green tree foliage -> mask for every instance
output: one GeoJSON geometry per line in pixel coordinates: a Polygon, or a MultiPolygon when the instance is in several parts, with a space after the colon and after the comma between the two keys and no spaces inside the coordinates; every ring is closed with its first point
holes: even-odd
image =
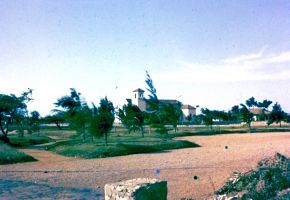
{"type": "Polygon", "coordinates": [[[253,119],[253,113],[250,112],[246,105],[242,104],[240,104],[241,106],[239,113],[240,113],[240,119],[248,125],[249,129],[250,131],[251,129],[251,123],[253,119]]]}
{"type": "Polygon", "coordinates": [[[132,131],[140,130],[143,138],[144,136],[144,127],[143,129],[144,123],[144,114],[137,105],[132,104],[131,100],[130,102],[129,100],[128,103],[124,105],[122,109],[119,109],[118,113],[117,113],[119,118],[124,126],[128,129],[129,133],[132,131]]]}
{"type": "Polygon", "coordinates": [[[93,105],[91,122],[90,125],[90,133],[94,136],[96,137],[105,136],[105,142],[107,146],[108,140],[108,134],[110,131],[112,129],[115,117],[114,118],[115,113],[113,103],[108,100],[106,96],[105,98],[100,100],[100,105],[97,109],[97,107],[93,105]]]}
{"type": "Polygon", "coordinates": [[[185,117],[188,122],[190,123],[193,119],[193,115],[191,114],[190,114],[185,117]]]}
{"type": "Polygon", "coordinates": [[[268,108],[272,103],[272,101],[266,99],[261,102],[258,102],[257,108],[258,107],[262,109],[262,110],[261,114],[258,116],[258,120],[268,120],[268,108]]]}
{"type": "Polygon", "coordinates": [[[236,121],[238,121],[240,116],[240,109],[238,105],[236,105],[232,107],[229,113],[230,117],[231,115],[231,120],[236,121]]]}
{"type": "Polygon", "coordinates": [[[246,105],[251,108],[252,107],[258,106],[258,103],[254,97],[252,97],[247,100],[246,101],[246,105]]]}
{"type": "Polygon", "coordinates": [[[266,99],[261,102],[258,102],[257,106],[260,108],[263,108],[267,110],[268,108],[272,103],[272,101],[266,99]]]}
{"type": "Polygon", "coordinates": [[[146,120],[149,125],[153,127],[156,127],[158,132],[167,132],[165,126],[165,125],[160,117],[160,112],[161,104],[157,96],[157,92],[154,86],[153,81],[151,77],[148,72],[147,70],[146,72],[146,78],[145,83],[147,84],[147,88],[146,88],[149,93],[148,98],[149,99],[145,98],[145,100],[147,107],[147,116],[146,120]]]}
{"type": "Polygon", "coordinates": [[[30,114],[29,118],[28,119],[28,123],[30,127],[30,131],[34,132],[38,131],[39,134],[40,128],[40,121],[41,121],[39,112],[37,111],[32,111],[30,114]]]}
{"type": "Polygon", "coordinates": [[[229,114],[226,112],[225,111],[213,110],[212,112],[211,110],[214,119],[218,121],[227,121],[231,118],[229,118],[229,114]]]}
{"type": "Polygon", "coordinates": [[[273,106],[269,116],[268,123],[267,121],[268,125],[269,125],[275,122],[276,123],[280,123],[280,128],[281,126],[281,122],[285,120],[286,118],[286,114],[282,109],[279,103],[276,102],[273,106]]]}
{"type": "Polygon", "coordinates": [[[192,123],[195,124],[200,124],[198,125],[202,124],[203,120],[203,118],[202,114],[198,114],[200,115],[193,115],[192,118],[192,123]]]}
{"type": "Polygon", "coordinates": [[[81,93],[78,93],[74,88],[70,88],[71,91],[69,95],[64,96],[58,99],[56,103],[55,102],[56,107],[62,107],[64,109],[73,113],[75,111],[81,106],[81,101],[80,97],[81,93]]]}
{"type": "Polygon", "coordinates": [[[154,87],[152,78],[151,77],[147,71],[146,72],[147,77],[145,81],[147,85],[147,91],[149,92],[148,99],[145,99],[148,108],[147,109],[147,121],[150,125],[151,126],[157,128],[157,132],[161,133],[165,133],[169,132],[165,125],[172,125],[175,129],[176,132],[178,121],[179,123],[182,113],[181,108],[181,104],[179,103],[174,104],[170,103],[162,102],[158,99],[155,87],[154,87]]]}
{"type": "Polygon", "coordinates": [[[147,70],[146,72],[146,78],[145,83],[147,84],[147,88],[146,88],[149,93],[149,100],[151,100],[147,103],[149,103],[149,107],[151,103],[158,103],[157,91],[156,90],[154,86],[153,81],[151,77],[148,72],[147,70]]]}
{"type": "Polygon", "coordinates": [[[71,90],[70,95],[67,95],[62,97],[58,99],[56,103],[55,102],[56,107],[60,107],[65,110],[56,110],[58,109],[53,110],[54,112],[58,113],[64,113],[64,118],[68,121],[71,128],[75,129],[78,133],[82,135],[84,140],[86,139],[86,131],[85,133],[86,128],[86,124],[89,119],[90,115],[90,110],[87,104],[84,100],[81,99],[81,93],[79,93],[73,88],[69,89],[71,90]]]}
{"type": "Polygon", "coordinates": [[[181,119],[182,116],[181,103],[179,102],[175,104],[163,103],[162,102],[161,106],[159,114],[159,118],[161,119],[163,124],[168,124],[173,126],[176,133],[177,131],[177,127],[178,123],[181,119]]]}
{"type": "Polygon", "coordinates": [[[201,108],[201,114],[202,112],[201,116],[202,122],[207,126],[211,128],[209,129],[212,129],[213,121],[214,118],[213,113],[212,111],[206,108],[201,108]]]}
{"type": "Polygon", "coordinates": [[[227,121],[231,118],[230,117],[229,113],[228,113],[224,111],[214,110],[210,110],[206,108],[202,108],[200,117],[202,121],[205,125],[210,127],[212,130],[212,126],[214,122],[214,120],[217,121],[221,122],[223,121],[227,121]]]}
{"type": "Polygon", "coordinates": [[[52,111],[53,114],[49,115],[44,118],[44,121],[48,123],[55,123],[58,129],[61,130],[62,130],[62,124],[66,122],[65,117],[65,111],[55,109],[55,110],[52,111]]]}
{"type": "Polygon", "coordinates": [[[21,127],[23,132],[23,130],[22,123],[27,113],[27,103],[32,100],[31,95],[32,97],[32,90],[28,88],[28,92],[23,92],[18,98],[16,95],[12,94],[8,95],[4,94],[0,94],[0,128],[3,135],[0,139],[8,143],[9,143],[8,135],[9,127],[12,123],[14,119],[20,127],[21,127]]]}

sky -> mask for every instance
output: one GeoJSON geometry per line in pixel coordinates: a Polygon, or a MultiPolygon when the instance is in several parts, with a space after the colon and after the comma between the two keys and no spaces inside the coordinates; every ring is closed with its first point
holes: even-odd
{"type": "Polygon", "coordinates": [[[117,106],[126,102],[126,98],[132,98],[132,91],[137,88],[145,89],[146,69],[151,76],[160,99],[176,99],[185,104],[227,111],[233,106],[241,103],[253,96],[259,101],[267,99],[280,103],[285,111],[290,112],[290,0],[245,0],[241,1],[213,0],[106,0],[0,0],[0,93],[19,95],[28,88],[32,88],[34,101],[29,103],[29,111],[38,110],[42,116],[49,114],[58,98],[69,94],[69,88],[75,88],[89,102],[99,103],[100,99],[106,96],[117,106]]]}

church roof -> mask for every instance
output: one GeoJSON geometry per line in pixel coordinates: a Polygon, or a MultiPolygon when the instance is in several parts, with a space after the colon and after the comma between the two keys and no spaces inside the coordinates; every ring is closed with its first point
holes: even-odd
{"type": "Polygon", "coordinates": [[[159,100],[161,103],[170,104],[178,104],[181,103],[177,100],[169,99],[161,99],[159,100]]]}
{"type": "Polygon", "coordinates": [[[269,114],[271,112],[264,110],[266,109],[260,108],[250,108],[249,110],[252,114],[257,115],[259,115],[263,113],[264,111],[265,114],[269,114]]]}
{"type": "Polygon", "coordinates": [[[194,109],[196,108],[190,105],[186,104],[187,105],[182,105],[182,109],[194,109]]]}
{"type": "Polygon", "coordinates": [[[145,92],[145,91],[139,88],[137,89],[136,89],[132,92],[145,92]]]}

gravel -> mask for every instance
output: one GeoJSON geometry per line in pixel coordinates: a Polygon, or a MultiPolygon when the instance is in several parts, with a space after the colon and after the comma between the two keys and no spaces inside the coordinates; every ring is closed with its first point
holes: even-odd
{"type": "MultiPolygon", "coordinates": [[[[258,162],[267,157],[272,156],[277,152],[289,157],[290,155],[290,132],[284,132],[282,133],[226,134],[226,135],[184,137],[180,139],[192,141],[203,146],[198,148],[181,149],[160,153],[140,154],[108,158],[92,159],[87,160],[76,158],[70,158],[54,154],[50,152],[38,150],[22,150],[39,160],[38,162],[26,163],[0,166],[0,179],[4,180],[19,181],[26,181],[45,185],[51,187],[88,189],[97,193],[103,193],[104,184],[142,177],[147,177],[163,179],[168,181],[168,188],[169,190],[168,199],[194,198],[195,199],[212,199],[214,191],[221,187],[227,180],[234,171],[245,172],[255,168],[258,162]]],[[[25,192],[30,190],[24,188],[25,192]]],[[[84,195],[84,199],[91,199],[85,197],[84,195]]]]}

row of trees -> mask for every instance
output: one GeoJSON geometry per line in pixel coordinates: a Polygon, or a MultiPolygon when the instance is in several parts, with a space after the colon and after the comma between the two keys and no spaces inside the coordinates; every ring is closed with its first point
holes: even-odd
{"type": "MultiPolygon", "coordinates": [[[[182,120],[181,102],[170,103],[159,100],[153,81],[148,72],[146,70],[146,83],[149,94],[146,100],[147,107],[146,111],[141,111],[139,107],[135,105],[129,100],[122,108],[118,109],[116,113],[112,102],[105,97],[100,100],[99,107],[93,103],[89,106],[80,93],[73,88],[70,89],[70,94],[61,97],[55,102],[56,109],[52,110],[52,114],[41,119],[40,115],[37,111],[27,112],[27,103],[32,101],[32,90],[30,89],[19,96],[0,94],[0,128],[2,133],[1,140],[9,142],[8,136],[9,126],[13,124],[17,126],[19,136],[23,138],[24,128],[25,125],[29,132],[39,131],[40,123],[55,123],[58,128],[62,129],[62,123],[68,123],[71,128],[81,135],[86,141],[86,135],[90,134],[92,139],[96,137],[104,136],[107,145],[108,135],[113,126],[115,115],[119,118],[122,124],[127,128],[129,133],[132,131],[139,131],[144,138],[144,124],[148,125],[160,133],[168,133],[168,125],[172,125],[176,132],[178,123],[182,120]]],[[[251,111],[252,108],[258,108],[262,110],[261,114],[261,118],[267,119],[269,125],[275,122],[281,125],[281,121],[285,121],[289,122],[289,117],[282,109],[278,103],[274,104],[271,112],[268,111],[268,107],[273,103],[269,100],[264,100],[260,102],[256,101],[254,97],[251,97],[243,104],[233,106],[229,112],[214,110],[210,110],[206,108],[201,108],[201,114],[196,116],[189,115],[185,118],[190,122],[198,124],[204,124],[212,128],[214,121],[240,121],[245,122],[251,129],[251,123],[254,115],[251,111]]]]}
{"type": "Polygon", "coordinates": [[[114,105],[106,97],[100,100],[100,104],[97,108],[93,103],[91,108],[84,100],[81,100],[81,94],[74,89],[71,89],[71,93],[58,99],[55,104],[58,109],[53,109],[53,114],[42,119],[40,118],[40,114],[36,111],[28,112],[27,107],[27,103],[33,100],[32,97],[32,90],[28,88],[28,92],[24,92],[19,96],[12,94],[8,95],[4,94],[0,94],[0,129],[2,133],[0,140],[10,144],[8,133],[11,129],[12,125],[17,127],[19,137],[23,137],[25,128],[29,133],[39,131],[40,127],[40,123],[51,122],[55,122],[61,130],[61,126],[60,124],[65,122],[69,123],[70,127],[83,135],[84,139],[88,130],[94,137],[105,135],[106,145],[107,143],[107,136],[112,127],[114,120],[114,105]]]}
{"type": "MultiPolygon", "coordinates": [[[[55,104],[58,109],[53,109],[53,115],[47,116],[46,119],[49,122],[54,122],[61,130],[61,124],[65,122],[69,123],[70,127],[82,135],[85,141],[87,133],[94,137],[98,137],[104,135],[106,143],[107,143],[108,134],[112,128],[114,120],[115,110],[112,102],[110,102],[107,98],[101,99],[99,108],[93,104],[90,108],[87,103],[75,89],[71,88],[70,94],[59,98],[55,104]]],[[[117,110],[117,116],[123,125],[127,128],[129,133],[132,131],[139,131],[144,138],[144,125],[146,124],[154,128],[160,133],[165,133],[169,130],[165,125],[172,125],[176,131],[177,125],[182,116],[181,103],[173,104],[166,103],[159,100],[152,80],[148,72],[146,72],[147,77],[146,79],[147,89],[149,92],[149,98],[145,100],[148,106],[148,111],[141,111],[139,107],[133,104],[130,100],[121,108],[117,110]]]]}
{"type": "Polygon", "coordinates": [[[201,109],[201,114],[197,116],[188,116],[187,119],[196,123],[199,124],[203,123],[208,126],[212,128],[214,121],[220,121],[228,122],[230,121],[243,122],[247,124],[250,129],[251,127],[251,123],[254,119],[254,115],[261,120],[266,120],[268,125],[275,123],[280,123],[280,127],[282,121],[289,122],[290,120],[290,116],[282,110],[280,104],[276,102],[273,106],[271,111],[268,110],[268,108],[273,102],[269,100],[264,100],[260,102],[256,101],[254,97],[251,97],[243,104],[233,106],[228,112],[225,111],[211,110],[204,108],[201,109]],[[254,109],[258,109],[258,113],[254,114],[254,109]]]}
{"type": "Polygon", "coordinates": [[[104,136],[107,145],[108,134],[112,128],[114,120],[115,110],[112,102],[108,101],[107,97],[101,99],[98,108],[93,102],[91,108],[84,99],[81,98],[81,93],[79,93],[73,88],[71,88],[70,95],[62,96],[64,97],[59,98],[55,104],[58,109],[54,109],[55,117],[51,116],[50,119],[54,121],[59,125],[60,118],[62,118],[61,120],[69,123],[70,127],[76,131],[83,136],[83,140],[86,140],[86,133],[89,132],[92,137],[97,137],[104,136]]]}
{"type": "MultiPolygon", "coordinates": [[[[80,93],[73,88],[70,89],[70,94],[61,97],[55,102],[56,109],[52,110],[52,114],[40,119],[40,115],[37,111],[27,112],[27,103],[33,100],[32,97],[32,90],[30,89],[19,96],[0,94],[0,128],[3,134],[0,138],[4,141],[9,142],[8,135],[10,125],[17,125],[18,127],[19,136],[23,137],[24,129],[28,129],[30,132],[39,130],[40,123],[55,123],[58,128],[62,130],[62,124],[68,123],[70,127],[82,136],[85,141],[88,134],[94,137],[104,136],[107,145],[108,134],[112,128],[115,117],[115,110],[112,102],[109,101],[106,97],[100,100],[99,106],[97,106],[93,103],[89,106],[80,93]]],[[[149,98],[145,100],[148,106],[148,111],[145,112],[140,110],[138,106],[129,101],[121,108],[116,113],[123,125],[127,128],[129,132],[134,131],[139,131],[144,138],[144,125],[147,124],[154,128],[160,133],[165,133],[169,130],[165,125],[172,125],[176,131],[176,129],[182,115],[181,107],[181,103],[171,104],[159,101],[152,79],[147,71],[146,73],[147,77],[146,78],[147,89],[149,92],[149,98]]]]}

